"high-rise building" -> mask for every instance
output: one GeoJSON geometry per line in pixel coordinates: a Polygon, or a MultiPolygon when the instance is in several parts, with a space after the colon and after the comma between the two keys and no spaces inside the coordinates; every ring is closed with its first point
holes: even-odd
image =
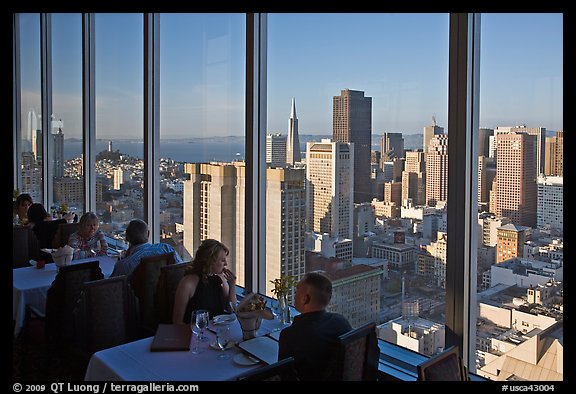
{"type": "Polygon", "coordinates": [[[352,239],[353,225],[353,186],[356,173],[354,169],[354,144],[338,142],[333,142],[328,139],[324,139],[320,142],[307,142],[306,193],[307,221],[307,230],[322,234],[327,232],[331,237],[352,239]]]}
{"type": "MultiPolygon", "coordinates": [[[[273,285],[270,281],[279,278],[281,274],[293,275],[298,281],[305,272],[305,229],[306,207],[305,182],[305,170],[293,168],[267,168],[266,205],[266,270],[265,277],[266,295],[272,296],[273,285]]],[[[289,302],[293,301],[293,294],[289,294],[289,302]]]]}
{"type": "Polygon", "coordinates": [[[382,136],[380,140],[380,146],[381,156],[384,161],[391,161],[395,158],[405,158],[404,149],[404,140],[401,133],[385,132],[382,136]]]}
{"type": "Polygon", "coordinates": [[[544,174],[547,176],[563,176],[563,131],[558,131],[555,136],[550,137],[546,137],[545,150],[545,159],[544,174]]]}
{"type": "Polygon", "coordinates": [[[370,178],[371,141],[372,129],[371,123],[372,119],[371,113],[372,103],[372,97],[364,97],[364,92],[346,89],[341,91],[341,96],[333,96],[333,140],[337,142],[349,143],[353,143],[354,155],[354,183],[353,188],[354,192],[353,203],[359,203],[371,201],[370,178]]]}
{"type": "Polygon", "coordinates": [[[495,131],[498,140],[502,134],[515,133],[525,133],[534,137],[535,141],[533,147],[535,177],[545,174],[545,152],[546,132],[546,128],[536,127],[531,128],[524,125],[518,125],[520,126],[504,127],[498,126],[495,131]]]}
{"type": "Polygon", "coordinates": [[[539,177],[537,181],[537,225],[539,228],[549,226],[562,233],[563,233],[563,177],[539,177]]]}
{"type": "Polygon", "coordinates": [[[479,142],[478,156],[490,157],[490,137],[494,135],[494,130],[489,128],[479,128],[479,137],[478,144],[479,142]]]}
{"type": "MultiPolygon", "coordinates": [[[[494,159],[483,155],[478,155],[478,203],[489,203],[490,190],[494,179],[496,175],[496,164],[494,159]]],[[[488,206],[488,211],[490,208],[488,206]]]]}
{"type": "Polygon", "coordinates": [[[64,135],[62,131],[62,127],[58,127],[58,132],[51,135],[53,139],[54,161],[54,178],[57,179],[64,177],[64,135]]]}
{"type": "Polygon", "coordinates": [[[428,146],[432,138],[437,135],[441,135],[444,134],[444,128],[439,126],[437,126],[435,118],[433,116],[433,124],[429,126],[425,126],[424,128],[423,139],[423,152],[426,153],[428,152],[428,146]]]}
{"type": "Polygon", "coordinates": [[[424,152],[419,150],[417,151],[407,151],[406,156],[404,170],[402,173],[402,190],[401,205],[404,205],[405,200],[412,199],[414,205],[425,205],[426,201],[426,165],[424,152]]]}
{"type": "Polygon", "coordinates": [[[288,137],[286,147],[286,160],[287,164],[292,165],[298,162],[301,162],[301,158],[299,138],[298,129],[298,119],[296,115],[295,99],[292,98],[291,114],[290,115],[288,129],[288,137]]]}
{"type": "Polygon", "coordinates": [[[275,168],[276,166],[281,168],[286,166],[287,142],[287,136],[279,134],[267,134],[266,139],[266,162],[267,166],[275,168]]]}
{"type": "Polygon", "coordinates": [[[448,135],[435,135],[430,139],[426,153],[426,205],[435,206],[438,202],[442,201],[446,202],[448,197],[448,135]]]}
{"type": "Polygon", "coordinates": [[[495,207],[491,203],[490,210],[498,216],[504,216],[510,218],[514,224],[532,227],[536,226],[537,191],[535,173],[535,161],[534,148],[536,141],[536,137],[523,132],[497,134],[497,145],[495,207]]]}
{"type": "Polygon", "coordinates": [[[229,248],[228,263],[231,270],[236,273],[239,285],[243,286],[244,274],[244,254],[241,248],[244,243],[244,222],[245,168],[243,162],[235,162],[231,163],[185,163],[185,173],[190,174],[190,179],[184,181],[183,204],[184,246],[190,254],[194,255],[202,241],[209,238],[217,239],[229,248]]]}

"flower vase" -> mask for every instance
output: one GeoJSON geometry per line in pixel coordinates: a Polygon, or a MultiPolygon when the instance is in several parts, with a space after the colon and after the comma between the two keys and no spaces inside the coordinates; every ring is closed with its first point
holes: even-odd
{"type": "MultiPolygon", "coordinates": [[[[260,328],[262,321],[262,317],[248,316],[242,316],[243,312],[237,312],[236,314],[242,330],[243,340],[246,340],[254,338],[258,329],[260,328]]],[[[251,314],[249,311],[247,314],[251,314]]]]}
{"type": "Polygon", "coordinates": [[[283,324],[290,324],[290,312],[288,304],[287,295],[288,294],[280,294],[278,297],[278,310],[280,322],[283,324]]]}

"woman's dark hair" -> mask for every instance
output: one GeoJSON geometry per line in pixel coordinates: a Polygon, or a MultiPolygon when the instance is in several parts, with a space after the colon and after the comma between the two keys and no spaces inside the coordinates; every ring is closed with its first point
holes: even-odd
{"type": "Polygon", "coordinates": [[[27,193],[23,193],[19,195],[18,196],[16,199],[16,205],[18,206],[22,205],[23,202],[30,202],[28,203],[33,204],[33,201],[31,195],[27,193]]]}
{"type": "Polygon", "coordinates": [[[185,274],[197,274],[201,279],[205,280],[210,272],[210,267],[220,252],[224,251],[227,256],[229,253],[229,249],[222,243],[214,239],[206,239],[201,244],[197,250],[194,258],[191,264],[186,269],[185,274]]]}
{"type": "Polygon", "coordinates": [[[48,213],[44,207],[41,203],[34,203],[29,207],[28,212],[28,219],[30,223],[38,223],[44,221],[44,220],[48,215],[49,217],[48,213]]]}

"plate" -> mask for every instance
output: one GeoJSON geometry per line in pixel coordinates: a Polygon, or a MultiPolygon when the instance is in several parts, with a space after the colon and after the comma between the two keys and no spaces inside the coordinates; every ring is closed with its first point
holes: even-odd
{"type": "Polygon", "coordinates": [[[233,322],[236,320],[236,316],[233,314],[221,314],[223,315],[218,315],[213,318],[213,324],[228,324],[233,322]]]}
{"type": "Polygon", "coordinates": [[[245,366],[250,366],[258,364],[260,361],[257,359],[247,355],[243,353],[238,353],[240,354],[236,354],[233,358],[233,361],[240,365],[245,366]]]}

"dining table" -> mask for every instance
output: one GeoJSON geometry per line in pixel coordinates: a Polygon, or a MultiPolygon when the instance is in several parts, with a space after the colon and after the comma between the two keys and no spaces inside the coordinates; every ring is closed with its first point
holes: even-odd
{"type": "MultiPolygon", "coordinates": [[[[151,345],[154,337],[149,337],[96,352],[90,358],[85,375],[85,381],[226,381],[235,380],[240,376],[251,370],[267,365],[264,361],[258,359],[248,354],[237,345],[243,341],[242,330],[236,318],[229,324],[229,336],[231,340],[225,350],[221,350],[216,344],[216,331],[219,327],[211,320],[206,330],[204,330],[205,342],[199,341],[195,328],[191,326],[192,333],[189,350],[171,351],[151,351],[151,345]],[[218,357],[222,352],[226,352],[230,357],[218,357]],[[200,343],[200,351],[196,352],[196,343],[200,343]]],[[[261,327],[256,331],[256,336],[268,336],[277,342],[279,331],[287,326],[276,319],[263,320],[261,327]]]]}
{"type": "MultiPolygon", "coordinates": [[[[39,316],[45,316],[47,293],[57,274],[57,268],[55,263],[49,263],[40,268],[33,266],[17,268],[13,269],[13,305],[14,337],[18,336],[24,324],[26,307],[30,308],[39,316]]],[[[70,264],[76,264],[85,262],[98,260],[100,267],[105,278],[109,277],[113,270],[118,257],[108,256],[96,256],[71,261],[70,264]]]]}

